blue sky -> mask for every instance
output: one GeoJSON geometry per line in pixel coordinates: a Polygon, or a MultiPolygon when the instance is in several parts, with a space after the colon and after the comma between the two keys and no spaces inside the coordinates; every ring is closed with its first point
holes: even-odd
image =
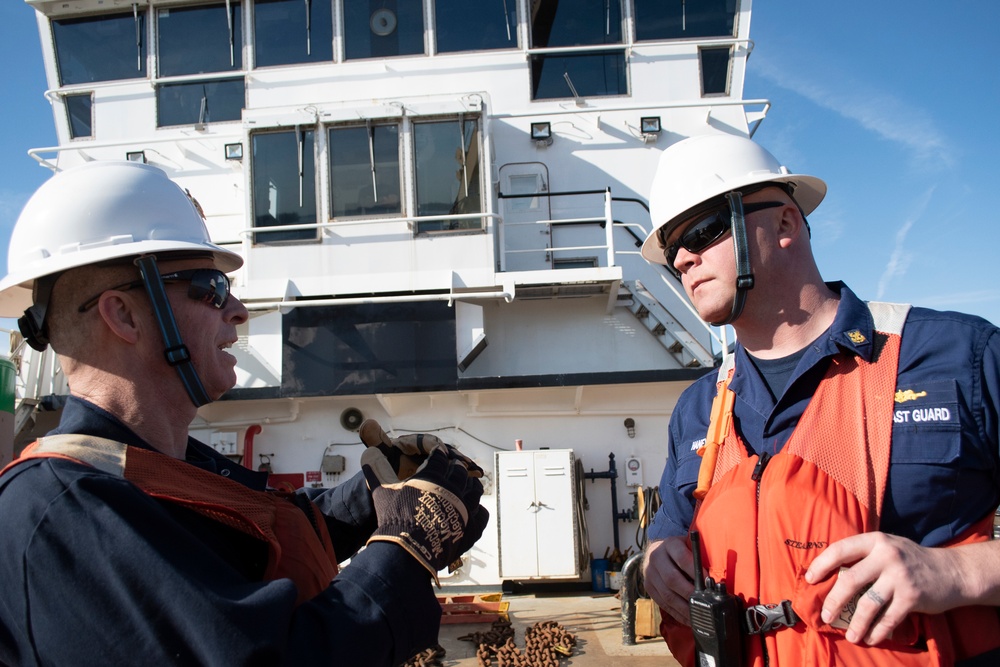
{"type": "MultiPolygon", "coordinates": [[[[794,171],[824,178],[830,189],[826,200],[810,218],[817,261],[825,278],[845,280],[862,298],[887,300],[975,313],[1000,325],[1000,288],[997,283],[1000,248],[1000,139],[995,115],[1000,107],[1000,60],[996,54],[994,33],[1000,22],[1000,3],[995,0],[957,0],[953,2],[845,0],[821,3],[798,0],[758,0],[754,5],[750,35],[756,45],[749,61],[744,97],[771,99],[772,108],[754,137],[794,171]]],[[[29,148],[55,144],[33,9],[19,0],[1,1],[0,92],[4,101],[0,129],[0,273],[5,273],[7,239],[22,205],[50,173],[25,154],[29,148]]]]}

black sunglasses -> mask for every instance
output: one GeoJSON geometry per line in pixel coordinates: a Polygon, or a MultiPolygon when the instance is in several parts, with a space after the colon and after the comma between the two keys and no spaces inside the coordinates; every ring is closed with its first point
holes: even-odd
{"type": "MultiPolygon", "coordinates": [[[[667,246],[664,238],[660,238],[661,245],[665,246],[663,251],[668,270],[676,277],[680,278],[680,272],[673,267],[678,252],[681,247],[693,253],[699,253],[712,245],[731,230],[731,220],[732,216],[729,206],[726,204],[721,207],[702,215],[690,224],[674,243],[667,246]]],[[[744,215],[770,208],[785,206],[785,202],[769,201],[771,202],[745,203],[743,207],[744,215]]]]}
{"type": "MultiPolygon", "coordinates": [[[[160,278],[164,283],[190,281],[187,296],[194,300],[208,303],[219,309],[224,308],[228,301],[232,289],[227,275],[221,271],[214,269],[188,269],[165,274],[161,274],[160,278]]],[[[103,290],[83,303],[79,308],[79,312],[84,312],[95,305],[104,291],[115,290],[123,291],[143,286],[143,280],[137,280],[103,290]]]]}

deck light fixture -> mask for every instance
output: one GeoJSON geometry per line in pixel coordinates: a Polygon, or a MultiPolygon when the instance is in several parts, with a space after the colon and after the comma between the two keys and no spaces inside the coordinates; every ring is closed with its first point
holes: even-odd
{"type": "Polygon", "coordinates": [[[624,425],[626,429],[629,438],[635,438],[635,423],[634,419],[630,418],[626,418],[624,421],[624,425]]]}
{"type": "Polygon", "coordinates": [[[243,160],[243,145],[240,141],[235,143],[229,143],[224,145],[225,153],[225,160],[243,160]]]}
{"type": "Polygon", "coordinates": [[[640,121],[640,130],[643,141],[647,143],[655,143],[661,131],[661,120],[659,116],[652,116],[650,117],[642,117],[640,121]]]}
{"type": "Polygon", "coordinates": [[[552,134],[550,122],[533,122],[531,124],[530,131],[531,137],[538,147],[550,146],[552,142],[552,134]]]}
{"type": "Polygon", "coordinates": [[[128,151],[126,154],[126,160],[133,162],[143,163],[143,164],[147,163],[147,159],[143,150],[137,151],[128,151]]]}

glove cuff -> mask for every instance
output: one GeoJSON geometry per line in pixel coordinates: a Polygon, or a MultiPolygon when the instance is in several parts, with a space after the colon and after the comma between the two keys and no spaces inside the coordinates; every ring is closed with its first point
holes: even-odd
{"type": "Polygon", "coordinates": [[[429,572],[437,588],[442,588],[436,571],[427,559],[427,555],[420,545],[409,540],[409,534],[404,532],[403,535],[383,534],[375,534],[370,537],[367,544],[379,541],[388,542],[396,544],[406,551],[429,572]]]}

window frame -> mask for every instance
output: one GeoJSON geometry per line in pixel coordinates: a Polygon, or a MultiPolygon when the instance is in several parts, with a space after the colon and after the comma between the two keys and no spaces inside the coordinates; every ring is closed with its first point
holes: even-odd
{"type": "Polygon", "coordinates": [[[326,218],[330,223],[371,219],[404,218],[407,214],[407,183],[405,169],[406,138],[402,118],[385,118],[379,119],[371,118],[366,123],[352,122],[340,122],[323,124],[327,155],[325,168],[327,177],[326,190],[329,209],[326,213],[326,218]],[[344,130],[386,127],[397,127],[397,174],[399,205],[399,212],[373,213],[366,213],[355,215],[335,215],[335,185],[332,143],[330,139],[331,133],[340,130],[344,130]]]}
{"type": "MultiPolygon", "coordinates": [[[[321,220],[323,215],[319,183],[321,176],[317,136],[322,129],[323,125],[303,125],[294,127],[282,126],[259,128],[248,136],[249,152],[249,163],[248,176],[250,200],[248,213],[251,224],[251,244],[256,247],[284,245],[311,244],[321,242],[323,237],[321,220]],[[312,164],[311,185],[315,220],[311,222],[295,222],[288,225],[315,225],[314,229],[288,230],[275,229],[264,231],[256,231],[258,218],[257,203],[257,184],[258,168],[255,160],[257,148],[254,142],[259,137],[270,135],[294,134],[312,132],[312,149],[309,153],[302,147],[303,175],[303,182],[309,182],[305,175],[310,159],[312,164]],[[272,238],[283,234],[292,236],[294,238],[272,238]]],[[[281,218],[276,216],[273,224],[260,227],[282,227],[277,221],[281,218]]]]}

